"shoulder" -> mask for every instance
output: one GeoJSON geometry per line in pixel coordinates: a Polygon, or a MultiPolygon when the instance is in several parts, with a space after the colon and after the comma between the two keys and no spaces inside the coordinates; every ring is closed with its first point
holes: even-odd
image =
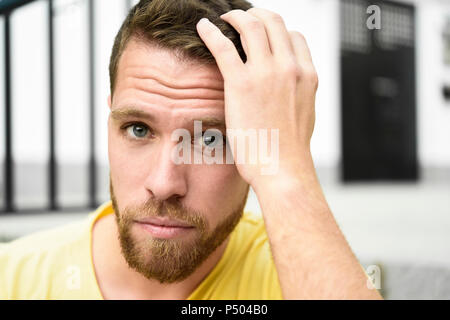
{"type": "Polygon", "coordinates": [[[84,219],[81,220],[53,228],[40,231],[18,238],[10,242],[4,243],[0,246],[0,252],[18,253],[26,255],[29,254],[35,254],[40,252],[51,251],[74,241],[80,237],[84,226],[85,226],[87,221],[84,219]]]}
{"type": "Polygon", "coordinates": [[[62,226],[43,231],[37,232],[0,245],[0,280],[3,284],[0,289],[0,298],[13,298],[17,297],[36,298],[46,296],[46,292],[39,292],[49,287],[47,283],[55,273],[59,263],[63,261],[67,261],[67,257],[77,255],[84,245],[89,235],[89,223],[91,215],[85,218],[85,219],[62,226]],[[31,290],[35,296],[27,296],[31,290]]]}
{"type": "Polygon", "coordinates": [[[7,243],[0,243],[0,263],[0,276],[5,270],[5,266],[17,267],[27,261],[31,261],[35,259],[42,261],[56,255],[62,254],[65,255],[74,255],[80,246],[84,247],[89,244],[91,233],[91,229],[94,222],[104,216],[110,214],[112,210],[110,202],[106,202],[94,211],[88,214],[83,219],[57,227],[33,233],[7,243]]]}

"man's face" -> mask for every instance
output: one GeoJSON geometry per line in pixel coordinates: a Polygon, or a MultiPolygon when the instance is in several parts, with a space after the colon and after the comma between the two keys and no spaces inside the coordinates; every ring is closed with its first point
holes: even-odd
{"type": "Polygon", "coordinates": [[[111,196],[118,226],[122,252],[129,265],[148,278],[167,283],[181,281],[191,274],[228,236],[241,217],[248,193],[248,185],[239,175],[235,165],[225,164],[174,164],[172,153],[179,141],[172,141],[171,137],[174,130],[182,128],[188,130],[192,137],[192,154],[196,143],[204,148],[202,138],[194,136],[194,120],[202,120],[203,131],[210,129],[219,129],[225,135],[223,79],[217,67],[179,60],[172,52],[132,39],[128,44],[119,62],[115,91],[110,106],[111,112],[108,122],[108,135],[111,187],[111,196]]]}

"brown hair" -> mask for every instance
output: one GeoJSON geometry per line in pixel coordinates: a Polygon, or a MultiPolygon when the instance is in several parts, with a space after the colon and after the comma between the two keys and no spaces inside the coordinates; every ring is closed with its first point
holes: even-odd
{"type": "Polygon", "coordinates": [[[245,63],[246,57],[237,31],[219,17],[220,15],[234,9],[248,10],[253,6],[245,0],[140,0],[130,11],[116,36],[110,60],[109,71],[111,96],[114,91],[119,60],[127,44],[131,37],[136,37],[140,40],[150,42],[161,48],[173,50],[180,59],[191,59],[208,64],[215,64],[215,59],[197,33],[196,24],[201,18],[206,17],[218,27],[235,45],[239,54],[245,63]]]}

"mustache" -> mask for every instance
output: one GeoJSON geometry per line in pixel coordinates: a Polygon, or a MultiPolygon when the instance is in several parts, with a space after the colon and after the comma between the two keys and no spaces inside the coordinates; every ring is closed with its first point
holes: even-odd
{"type": "Polygon", "coordinates": [[[179,220],[195,226],[204,230],[207,226],[207,221],[201,213],[188,207],[177,201],[169,200],[148,199],[142,205],[128,206],[124,211],[124,218],[131,220],[154,217],[164,217],[179,220]]]}

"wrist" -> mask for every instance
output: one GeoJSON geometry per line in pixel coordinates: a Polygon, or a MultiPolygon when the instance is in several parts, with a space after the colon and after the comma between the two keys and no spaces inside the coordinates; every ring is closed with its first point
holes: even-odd
{"type": "Polygon", "coordinates": [[[257,175],[251,182],[250,184],[257,194],[266,190],[273,192],[284,190],[294,189],[300,187],[302,182],[305,183],[309,183],[317,179],[317,178],[311,153],[308,151],[299,156],[294,157],[291,159],[280,159],[278,169],[272,174],[265,175],[261,174],[257,175]]]}

